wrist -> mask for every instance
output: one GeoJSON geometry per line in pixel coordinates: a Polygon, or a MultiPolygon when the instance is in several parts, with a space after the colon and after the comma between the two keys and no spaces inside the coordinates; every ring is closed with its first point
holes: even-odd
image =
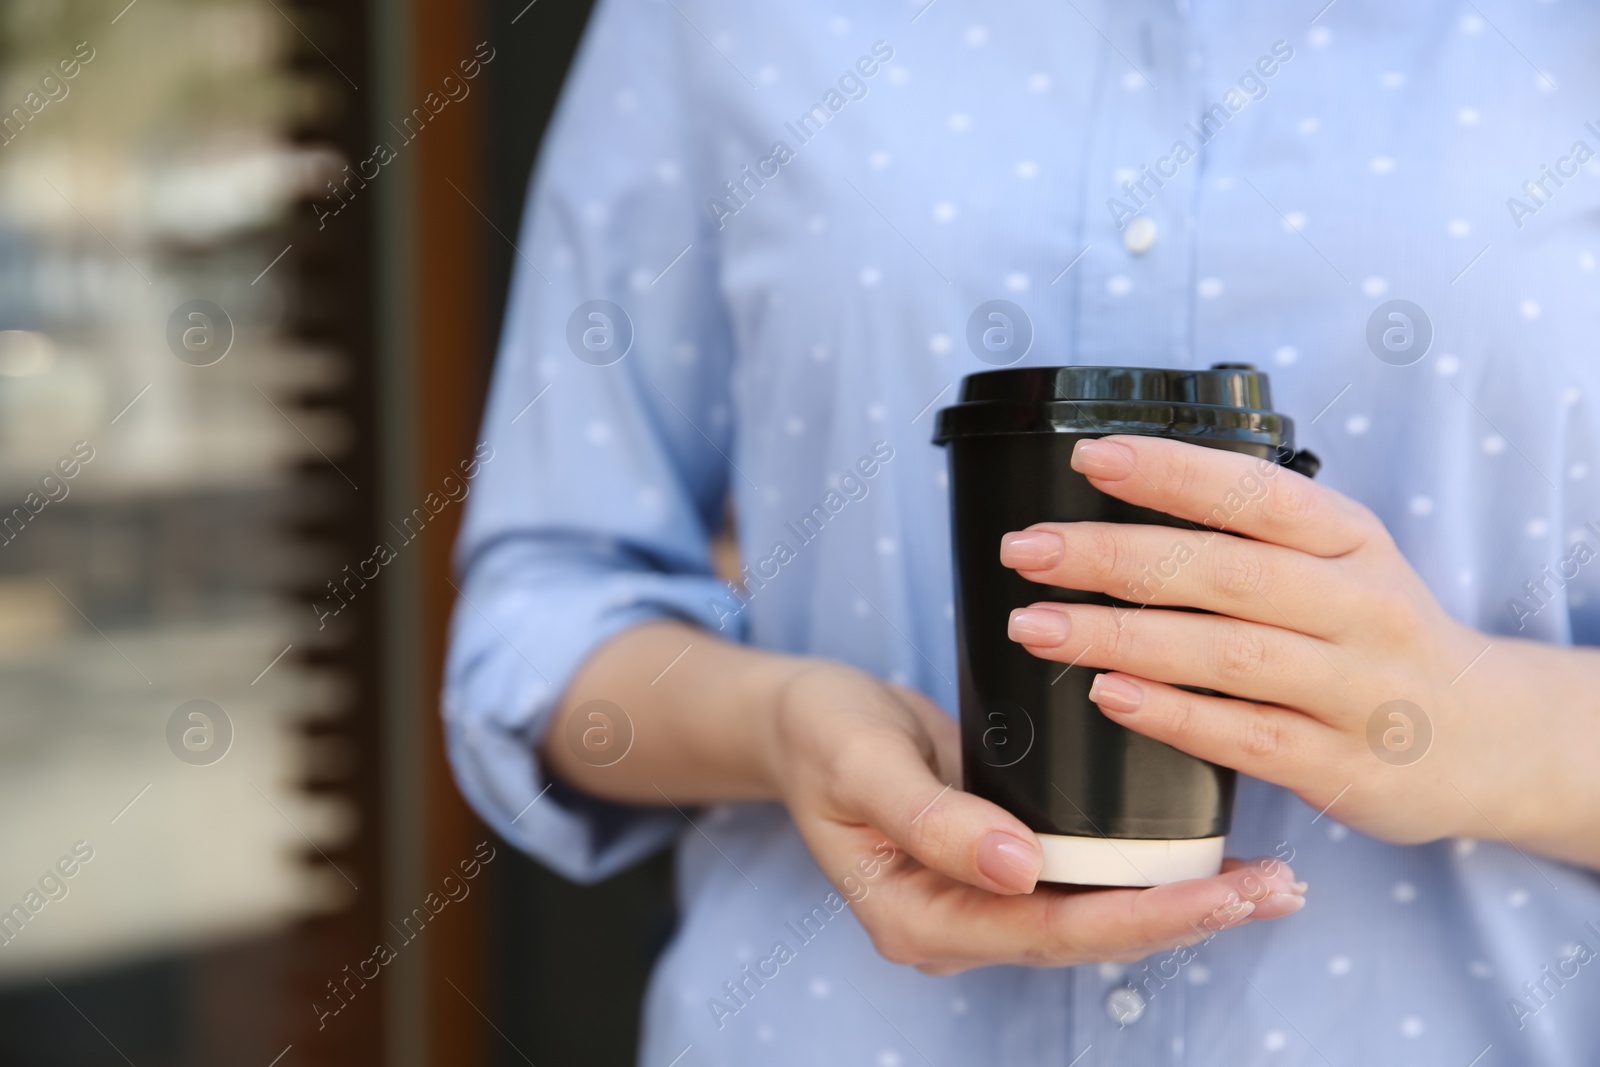
{"type": "Polygon", "coordinates": [[[789,776],[785,771],[793,768],[796,752],[793,689],[803,678],[835,666],[828,661],[818,658],[761,652],[738,681],[737,689],[742,706],[747,709],[744,719],[749,728],[747,747],[754,770],[764,794],[770,799],[785,800],[789,776]]]}
{"type": "Polygon", "coordinates": [[[1595,728],[1580,694],[1591,692],[1600,681],[1600,656],[1584,649],[1560,648],[1526,640],[1498,638],[1482,666],[1489,668],[1471,689],[1463,721],[1473,724],[1476,757],[1471,768],[1462,768],[1462,788],[1476,809],[1466,815],[1474,827],[1469,835],[1487,840],[1503,839],[1531,852],[1596,866],[1600,853],[1592,844],[1592,828],[1600,813],[1600,790],[1593,775],[1594,760],[1600,755],[1595,728]]]}

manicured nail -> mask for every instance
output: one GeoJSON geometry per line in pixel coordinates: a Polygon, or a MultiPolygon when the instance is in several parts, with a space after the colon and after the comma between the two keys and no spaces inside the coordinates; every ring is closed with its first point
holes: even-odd
{"type": "Polygon", "coordinates": [[[1020,569],[1041,569],[1051,567],[1059,563],[1063,555],[1063,542],[1058,535],[1041,531],[1007,533],[1002,540],[1000,559],[1004,566],[1020,569]]]}
{"type": "Polygon", "coordinates": [[[1034,888],[1043,863],[1042,852],[1036,847],[1012,835],[996,831],[987,834],[980,843],[977,853],[977,867],[981,873],[1002,886],[1022,892],[1030,892],[1034,888]]]}
{"type": "Polygon", "coordinates": [[[1070,633],[1070,623],[1066,616],[1060,612],[1044,609],[1025,608],[1013,611],[1009,620],[1008,635],[1011,639],[1025,645],[1052,646],[1061,644],[1070,633]]]}
{"type": "Polygon", "coordinates": [[[1293,880],[1292,874],[1285,869],[1272,876],[1265,879],[1265,889],[1271,893],[1292,895],[1304,897],[1308,888],[1308,883],[1293,880]]]}
{"type": "Polygon", "coordinates": [[[1309,887],[1307,882],[1296,880],[1292,869],[1286,864],[1274,858],[1261,858],[1250,865],[1261,874],[1267,892],[1291,893],[1303,897],[1309,887]]]}
{"type": "Polygon", "coordinates": [[[1240,925],[1254,915],[1259,908],[1254,901],[1239,899],[1222,906],[1213,913],[1218,918],[1221,928],[1225,929],[1240,925]]]}
{"type": "Polygon", "coordinates": [[[1284,917],[1300,911],[1306,904],[1305,897],[1293,893],[1275,892],[1268,895],[1256,908],[1254,917],[1263,919],[1284,917]]]}
{"type": "Polygon", "coordinates": [[[1122,444],[1099,439],[1084,439],[1077,442],[1072,453],[1071,464],[1073,469],[1087,476],[1108,480],[1119,480],[1126,477],[1134,471],[1134,456],[1131,449],[1122,444]]]}
{"type": "Polygon", "coordinates": [[[1137,711],[1142,704],[1144,694],[1142,688],[1128,679],[1100,673],[1093,679],[1089,694],[1090,699],[1107,711],[1129,713],[1137,711]]]}

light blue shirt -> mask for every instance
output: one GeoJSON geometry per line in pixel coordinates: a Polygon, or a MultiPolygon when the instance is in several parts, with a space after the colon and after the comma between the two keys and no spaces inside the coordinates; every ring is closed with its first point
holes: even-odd
{"type": "Polygon", "coordinates": [[[831,892],[781,807],[745,804],[692,812],[618,807],[551,790],[535,753],[557,696],[585,656],[627,626],[677,616],[767,649],[834,657],[956,705],[945,455],[928,440],[960,377],[1019,355],[969,347],[969,318],[984,301],[1010,300],[1032,326],[1025,364],[1261,365],[1332,487],[1374,508],[1447,610],[1486,632],[1600,644],[1599,566],[1574,544],[1600,549],[1597,479],[1600,209],[1600,14],[1594,5],[1342,0],[1327,7],[1239,2],[863,3],[839,10],[786,0],[601,0],[539,161],[484,432],[496,452],[475,483],[459,548],[462,583],[444,700],[450,756],[472,805],[505,836],[568,877],[599,880],[669,843],[678,849],[681,924],[647,995],[641,1064],[720,1065],[1471,1064],[1595,1065],[1600,1058],[1600,964],[1575,961],[1600,945],[1600,879],[1491,840],[1399,847],[1374,841],[1260,781],[1243,781],[1229,852],[1244,857],[1289,849],[1312,891],[1304,913],[1220,935],[1184,964],[985,969],[942,980],[882,961],[847,908],[805,941],[791,927],[831,892]],[[731,495],[744,564],[763,569],[746,602],[711,575],[708,542],[731,495]],[[1369,344],[1368,319],[1395,298],[1421,306],[1409,326],[1383,313],[1369,344]],[[748,966],[776,973],[735,1001],[725,990],[748,966]],[[831,518],[807,541],[791,526],[821,503],[831,518]],[[876,475],[843,480],[877,449],[876,475]]]}

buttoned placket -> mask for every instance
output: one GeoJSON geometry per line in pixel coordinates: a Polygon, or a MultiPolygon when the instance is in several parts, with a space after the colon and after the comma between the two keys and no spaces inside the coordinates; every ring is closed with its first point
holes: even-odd
{"type": "MultiPolygon", "coordinates": [[[[1109,42],[1101,53],[1082,166],[1082,244],[1068,255],[1088,249],[1073,273],[1077,309],[1073,361],[1084,364],[1103,362],[1181,367],[1191,365],[1192,304],[1195,297],[1192,211],[1203,162],[1198,156],[1180,164],[1171,159],[1177,141],[1195,142],[1184,126],[1196,115],[1200,64],[1187,18],[1172,19],[1170,0],[1137,0],[1103,7],[1090,15],[1109,42]]],[[[1181,975],[1163,979],[1161,961],[1171,953],[1161,952],[1132,965],[1086,965],[1072,968],[1068,980],[1068,1055],[1060,1062],[1167,1064],[1185,1063],[1186,984],[1181,975]]]]}
{"type": "Polygon", "coordinates": [[[1198,154],[1179,163],[1173,150],[1178,142],[1197,143],[1185,126],[1197,115],[1199,60],[1187,20],[1173,20],[1165,0],[1106,5],[1098,26],[1110,41],[1099,56],[1099,77],[1082,160],[1082,243],[1068,255],[1087,250],[1071,275],[1075,291],[1074,361],[1081,364],[1126,363],[1182,367],[1192,365],[1191,310],[1195,295],[1192,209],[1203,162],[1198,154]]]}

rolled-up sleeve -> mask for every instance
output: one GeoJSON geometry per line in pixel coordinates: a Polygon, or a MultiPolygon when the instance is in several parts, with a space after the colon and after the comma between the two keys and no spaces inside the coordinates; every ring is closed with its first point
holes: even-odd
{"type": "Polygon", "coordinates": [[[458,784],[477,812],[505,837],[570,879],[601,880],[659,847],[684,826],[677,812],[609,804],[550,785],[537,753],[555,705],[580,665],[597,647],[623,629],[657,617],[687,618],[737,637],[725,584],[713,576],[708,545],[724,503],[734,436],[729,399],[730,346],[710,222],[693,193],[707,187],[697,168],[688,73],[680,61],[681,21],[668,4],[604,0],[598,5],[541,154],[517,248],[514,281],[456,556],[459,581],[443,697],[446,743],[458,784]]]}

